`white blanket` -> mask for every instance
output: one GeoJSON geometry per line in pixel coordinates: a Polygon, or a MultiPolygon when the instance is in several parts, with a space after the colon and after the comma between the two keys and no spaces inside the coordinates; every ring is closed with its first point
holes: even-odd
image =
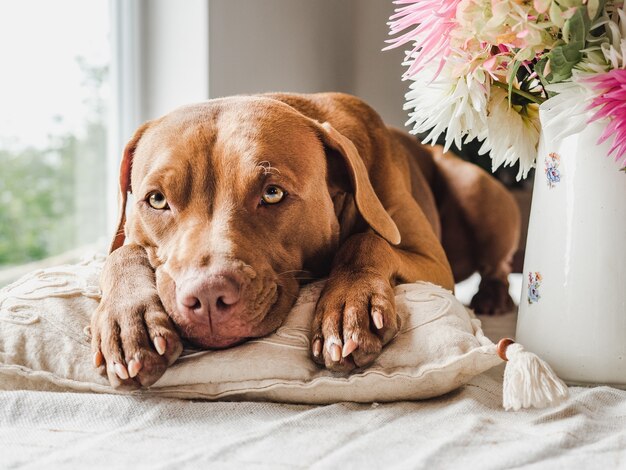
{"type": "MultiPolygon", "coordinates": [[[[571,388],[571,399],[553,409],[510,412],[502,411],[501,367],[477,377],[464,387],[443,397],[426,401],[365,405],[342,403],[326,406],[304,406],[263,403],[216,403],[106,395],[41,392],[0,392],[0,468],[151,468],[200,468],[202,464],[218,468],[445,468],[478,468],[482,469],[524,467],[559,468],[615,468],[626,466],[626,392],[607,387],[571,388]]],[[[492,339],[513,334],[515,317],[511,314],[494,319],[484,318],[485,331],[492,339]]]]}

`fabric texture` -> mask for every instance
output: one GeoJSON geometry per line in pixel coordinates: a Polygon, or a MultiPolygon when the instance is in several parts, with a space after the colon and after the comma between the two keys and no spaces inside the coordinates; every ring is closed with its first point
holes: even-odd
{"type": "MultiPolygon", "coordinates": [[[[274,335],[250,341],[238,347],[219,351],[201,351],[187,350],[153,387],[132,393],[137,395],[203,399],[256,400],[297,403],[323,404],[341,401],[366,402],[431,398],[454,390],[478,374],[500,363],[492,342],[483,335],[479,321],[449,291],[427,283],[404,284],[396,288],[396,306],[402,325],[399,333],[371,366],[346,376],[328,371],[315,365],[309,357],[309,329],[315,304],[323,284],[318,282],[302,289],[299,299],[285,322],[274,335]]],[[[35,272],[0,291],[0,389],[98,392],[115,393],[106,380],[93,368],[88,337],[84,331],[99,300],[98,278],[104,259],[97,258],[75,266],[65,266],[35,272]]]]}
{"type": "MultiPolygon", "coordinates": [[[[213,402],[106,394],[17,391],[0,392],[0,468],[134,468],[138,469],[233,468],[275,469],[280,468],[386,468],[391,469],[478,468],[482,470],[520,468],[570,469],[575,468],[621,468],[626,466],[626,392],[608,387],[585,388],[571,387],[569,400],[549,409],[506,412],[501,407],[503,366],[497,366],[474,378],[464,387],[440,397],[422,401],[373,404],[339,403],[321,406],[250,402],[213,402]]],[[[514,334],[516,314],[511,313],[495,317],[483,317],[484,332],[493,340],[514,334]]],[[[469,301],[480,279],[473,278],[456,287],[457,297],[469,301]]],[[[521,284],[519,277],[513,279],[511,292],[519,296],[521,284]]]]}
{"type": "Polygon", "coordinates": [[[572,388],[569,400],[552,409],[506,412],[501,407],[501,377],[481,374],[459,390],[431,400],[377,404],[341,403],[319,406],[250,402],[212,402],[102,394],[19,391],[0,392],[0,468],[176,469],[195,468],[267,469],[330,468],[353,469],[496,469],[529,468],[564,469],[623,468],[626,464],[626,392],[606,387],[589,389],[572,388]]]}

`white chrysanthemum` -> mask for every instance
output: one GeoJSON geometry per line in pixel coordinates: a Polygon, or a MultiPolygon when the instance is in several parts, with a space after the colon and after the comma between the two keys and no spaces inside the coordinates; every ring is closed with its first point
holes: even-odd
{"type": "Polygon", "coordinates": [[[483,154],[489,151],[492,161],[492,170],[494,171],[501,165],[510,166],[519,161],[520,168],[516,179],[525,178],[529,170],[535,166],[540,129],[537,104],[530,104],[521,109],[516,106],[509,106],[508,93],[502,89],[493,87],[488,105],[488,112],[486,121],[487,127],[486,138],[478,153],[483,154]]]}
{"type": "Polygon", "coordinates": [[[588,109],[590,101],[594,95],[590,86],[583,80],[590,75],[573,69],[571,81],[548,85],[546,89],[557,94],[545,101],[540,107],[542,115],[542,125],[546,131],[553,135],[555,140],[561,140],[568,136],[582,131],[586,126],[591,114],[588,109]]]}
{"type": "Polygon", "coordinates": [[[435,63],[422,71],[412,78],[413,82],[410,87],[410,91],[406,95],[407,101],[403,109],[411,109],[410,118],[406,125],[413,124],[412,133],[416,134],[429,132],[423,143],[435,143],[441,134],[445,134],[445,150],[447,151],[453,142],[460,148],[463,141],[467,142],[477,137],[482,138],[482,133],[486,127],[486,120],[487,88],[470,74],[460,77],[452,77],[450,65],[446,64],[433,81],[433,77],[439,64],[435,63]]]}
{"type": "Polygon", "coordinates": [[[626,69],[626,6],[622,6],[614,11],[611,19],[605,25],[608,41],[601,44],[601,50],[605,58],[611,69],[626,69]]]}

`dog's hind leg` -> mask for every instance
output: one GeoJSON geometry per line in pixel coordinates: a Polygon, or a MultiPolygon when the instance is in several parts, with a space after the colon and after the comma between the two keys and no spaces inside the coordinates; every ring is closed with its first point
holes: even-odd
{"type": "Polygon", "coordinates": [[[437,170],[433,184],[433,189],[441,217],[442,235],[442,243],[451,264],[456,283],[478,270],[482,278],[478,292],[473,298],[470,306],[478,313],[491,314],[503,313],[513,309],[514,304],[508,292],[508,275],[511,271],[511,262],[519,243],[520,231],[520,215],[518,207],[513,197],[502,184],[482,169],[449,153],[444,154],[441,147],[434,147],[433,152],[437,170]]]}

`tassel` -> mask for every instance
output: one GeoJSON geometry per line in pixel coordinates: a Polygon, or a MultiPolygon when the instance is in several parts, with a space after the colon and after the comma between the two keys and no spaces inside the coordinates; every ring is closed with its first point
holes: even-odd
{"type": "Polygon", "coordinates": [[[568,388],[558,377],[547,363],[534,354],[525,350],[523,346],[508,338],[499,340],[497,347],[497,352],[501,359],[507,362],[505,369],[503,383],[503,405],[506,410],[517,410],[530,407],[541,408],[555,404],[568,397],[568,388]]]}

